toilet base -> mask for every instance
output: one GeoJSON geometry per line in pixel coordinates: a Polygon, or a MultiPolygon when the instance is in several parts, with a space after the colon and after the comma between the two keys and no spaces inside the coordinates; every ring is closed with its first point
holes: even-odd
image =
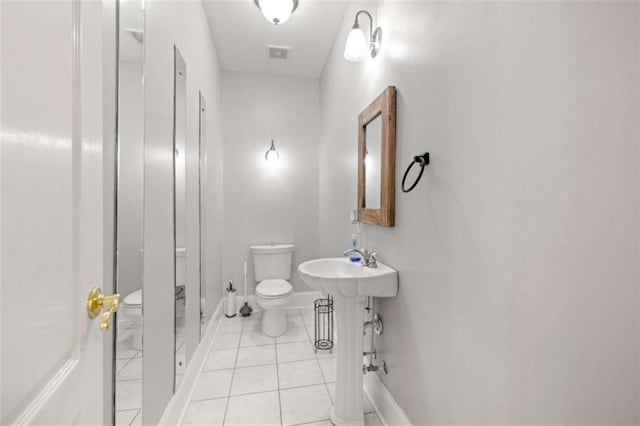
{"type": "Polygon", "coordinates": [[[278,337],[282,335],[286,332],[287,326],[287,320],[286,313],[284,308],[272,308],[263,310],[262,323],[262,330],[265,335],[272,337],[278,337]]]}

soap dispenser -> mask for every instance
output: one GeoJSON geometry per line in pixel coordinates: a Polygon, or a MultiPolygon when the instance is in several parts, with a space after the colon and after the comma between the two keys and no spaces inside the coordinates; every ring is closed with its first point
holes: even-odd
{"type": "MultiPolygon", "coordinates": [[[[353,263],[357,263],[361,261],[361,257],[357,252],[354,252],[350,253],[349,258],[353,263]]],[[[351,248],[354,249],[358,249],[358,237],[356,233],[354,233],[353,235],[352,233],[351,248]]]]}

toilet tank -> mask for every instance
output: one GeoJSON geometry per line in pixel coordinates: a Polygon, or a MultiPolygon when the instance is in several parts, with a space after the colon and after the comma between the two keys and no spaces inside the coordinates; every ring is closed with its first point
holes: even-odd
{"type": "Polygon", "coordinates": [[[293,250],[295,246],[292,244],[273,244],[269,245],[253,245],[249,247],[252,254],[255,280],[259,282],[268,279],[280,279],[289,280],[291,277],[291,267],[293,250]]]}

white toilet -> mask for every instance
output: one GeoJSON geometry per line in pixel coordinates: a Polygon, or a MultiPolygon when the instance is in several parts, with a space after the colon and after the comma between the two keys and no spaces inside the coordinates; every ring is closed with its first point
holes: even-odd
{"type": "Polygon", "coordinates": [[[255,280],[259,282],[255,290],[256,302],[264,311],[262,319],[262,329],[265,334],[271,337],[278,337],[285,333],[287,328],[286,313],[284,309],[293,296],[293,290],[291,285],[287,280],[291,278],[291,267],[294,244],[281,244],[279,245],[258,245],[250,246],[253,261],[255,280]]]}
{"type": "Polygon", "coordinates": [[[131,346],[133,350],[142,350],[142,289],[139,289],[126,296],[123,301],[121,308],[124,316],[133,322],[133,334],[131,346]]]}
{"type": "MultiPolygon", "coordinates": [[[[142,288],[131,293],[125,297],[121,305],[120,309],[124,317],[133,322],[133,335],[131,344],[131,348],[135,350],[142,350],[142,288]]],[[[179,246],[176,250],[176,286],[184,286],[186,279],[186,249],[179,246]]],[[[182,303],[176,303],[176,318],[184,318],[184,298],[181,298],[182,303]]]]}

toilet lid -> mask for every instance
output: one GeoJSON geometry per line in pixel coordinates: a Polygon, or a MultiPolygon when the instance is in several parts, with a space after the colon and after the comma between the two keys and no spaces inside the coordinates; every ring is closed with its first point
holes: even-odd
{"type": "Polygon", "coordinates": [[[281,279],[268,279],[259,283],[255,291],[264,297],[276,297],[285,295],[292,291],[292,285],[285,280],[281,279]]]}
{"type": "Polygon", "coordinates": [[[129,305],[142,305],[142,289],[139,289],[130,294],[124,298],[124,304],[129,305]]]}

